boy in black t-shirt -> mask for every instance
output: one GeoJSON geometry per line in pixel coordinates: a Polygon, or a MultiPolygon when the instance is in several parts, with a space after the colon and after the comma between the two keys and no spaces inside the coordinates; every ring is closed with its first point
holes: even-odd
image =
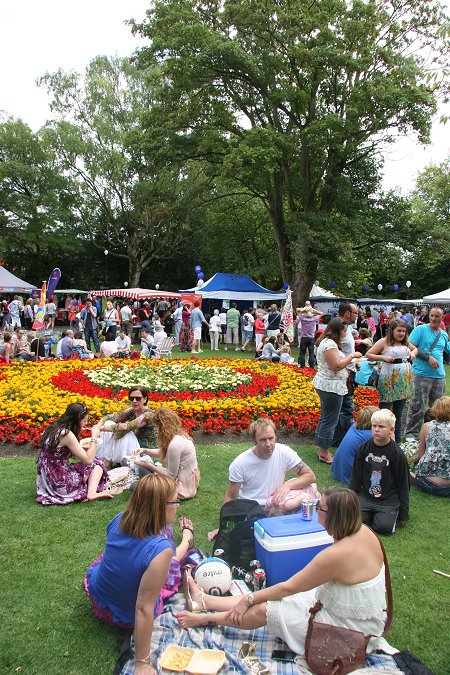
{"type": "Polygon", "coordinates": [[[363,523],[367,524],[376,532],[383,534],[394,533],[396,524],[404,526],[409,518],[409,472],[407,459],[400,447],[392,438],[396,418],[390,410],[383,409],[373,413],[371,420],[372,438],[361,444],[358,448],[355,455],[350,483],[350,487],[358,494],[361,507],[363,523]]]}

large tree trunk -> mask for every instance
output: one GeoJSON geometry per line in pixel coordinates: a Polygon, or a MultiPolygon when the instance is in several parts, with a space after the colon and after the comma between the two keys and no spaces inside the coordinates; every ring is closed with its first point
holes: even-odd
{"type": "Polygon", "coordinates": [[[131,288],[135,288],[139,287],[140,281],[140,277],[143,270],[142,265],[139,260],[133,257],[129,257],[129,283],[131,288]]]}

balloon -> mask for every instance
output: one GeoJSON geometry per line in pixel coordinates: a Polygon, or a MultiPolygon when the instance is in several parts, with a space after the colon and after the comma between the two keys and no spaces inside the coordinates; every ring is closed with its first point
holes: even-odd
{"type": "Polygon", "coordinates": [[[352,282],[350,281],[347,282],[347,287],[350,289],[352,286],[352,282]]]}
{"type": "Polygon", "coordinates": [[[330,283],[330,287],[333,288],[335,288],[336,284],[336,282],[332,281],[330,283]]]}
{"type": "Polygon", "coordinates": [[[201,288],[204,284],[204,280],[201,278],[200,277],[197,283],[197,288],[201,288]]]}
{"type": "Polygon", "coordinates": [[[319,286],[319,280],[315,280],[314,284],[317,286],[319,286]]]}
{"type": "Polygon", "coordinates": [[[108,249],[105,249],[104,251],[104,255],[107,256],[109,253],[108,249]]]}
{"type": "Polygon", "coordinates": [[[409,281],[406,281],[406,287],[409,288],[411,287],[411,281],[407,280],[409,281]]]}
{"type": "Polygon", "coordinates": [[[203,271],[202,270],[202,269],[200,265],[196,265],[194,269],[195,269],[195,273],[198,274],[203,271]]]}
{"type": "Polygon", "coordinates": [[[283,285],[283,289],[286,290],[289,288],[289,284],[285,283],[283,285]]]}
{"type": "Polygon", "coordinates": [[[382,284],[378,284],[377,289],[378,287],[379,292],[380,291],[383,289],[383,285],[382,284]]]}
{"type": "Polygon", "coordinates": [[[128,282],[124,282],[124,287],[127,288],[128,286],[128,282]]]}
{"type": "Polygon", "coordinates": [[[159,290],[160,287],[159,284],[155,284],[155,289],[158,290],[159,290]]]}
{"type": "Polygon", "coordinates": [[[394,292],[397,292],[399,288],[398,284],[394,284],[393,287],[394,292]]]}
{"type": "Polygon", "coordinates": [[[369,286],[368,285],[364,285],[364,287],[363,287],[365,292],[367,292],[369,290],[369,286]]]}
{"type": "Polygon", "coordinates": [[[204,274],[201,270],[199,273],[198,271],[198,278],[199,280],[203,280],[204,278],[204,274]]]}

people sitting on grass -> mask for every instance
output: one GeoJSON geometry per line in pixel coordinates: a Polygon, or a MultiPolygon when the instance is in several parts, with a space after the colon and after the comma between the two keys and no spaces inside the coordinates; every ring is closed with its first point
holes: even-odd
{"type": "MultiPolygon", "coordinates": [[[[229,466],[229,484],[224,499],[224,503],[238,498],[253,499],[263,506],[270,515],[278,515],[294,512],[300,509],[304,499],[320,498],[320,494],[317,490],[315,474],[296,452],[286,445],[277,442],[275,424],[268,418],[260,418],[250,423],[249,434],[256,445],[238,456],[229,466]],[[286,480],[286,474],[289,470],[296,476],[286,480]]],[[[217,530],[208,533],[211,540],[216,536],[217,530]]]]}
{"type": "Polygon", "coordinates": [[[19,328],[16,331],[16,335],[12,338],[14,346],[14,350],[15,358],[18,360],[35,361],[35,354],[31,353],[30,343],[28,337],[23,329],[19,328]]]}
{"type": "Polygon", "coordinates": [[[146,328],[142,328],[140,336],[141,346],[141,357],[146,358],[152,358],[155,352],[156,347],[155,346],[155,341],[153,337],[146,328]]]}
{"type": "Polygon", "coordinates": [[[431,495],[450,497],[450,396],[443,396],[434,403],[431,410],[434,419],[424,424],[421,431],[419,449],[416,459],[415,474],[412,483],[431,495]]]}
{"type": "Polygon", "coordinates": [[[63,332],[62,337],[57,344],[56,349],[56,358],[62,359],[64,360],[72,358],[73,344],[74,332],[70,329],[63,332]]]}
{"type": "Polygon", "coordinates": [[[280,357],[280,362],[286,364],[293,364],[295,361],[293,357],[291,355],[291,349],[289,344],[286,344],[281,347],[279,351],[280,357]]]}
{"type": "Polygon", "coordinates": [[[157,449],[146,448],[141,459],[134,462],[139,466],[139,476],[155,473],[162,475],[170,475],[176,482],[179,499],[189,499],[195,497],[200,480],[200,472],[198,466],[195,447],[190,436],[183,430],[180,418],[171,408],[161,407],[154,412],[153,421],[157,435],[157,449]],[[158,459],[165,463],[166,467],[156,465],[145,457],[158,459]]]}
{"type": "Polygon", "coordinates": [[[135,673],[154,673],[150,666],[150,648],[154,618],[161,613],[164,599],[177,592],[181,579],[181,565],[193,543],[193,525],[188,518],[180,517],[179,524],[182,536],[180,545],[175,549],[172,531],[172,526],[176,519],[179,503],[175,481],[167,476],[149,475],[140,480],[124,512],[117,514],[107,526],[105,550],[88,570],[84,582],[85,591],[91,602],[95,616],[109,625],[135,632],[135,673]]]}
{"type": "Polygon", "coordinates": [[[140,385],[133,385],[128,392],[130,406],[121,412],[103,417],[98,424],[101,434],[102,444],[98,447],[97,457],[104,461],[105,466],[109,469],[114,465],[122,465],[122,460],[139,448],[152,447],[155,440],[155,434],[153,424],[153,412],[147,408],[148,396],[148,389],[140,385]]]}
{"type": "Polygon", "coordinates": [[[183,628],[202,626],[224,625],[249,630],[268,625],[269,633],[285,641],[296,654],[304,654],[310,610],[318,600],[323,604],[317,615],[317,621],[359,631],[371,637],[368,650],[389,646],[379,637],[383,634],[386,619],[385,576],[384,558],[380,543],[375,534],[361,523],[361,512],[357,496],[349,489],[338,487],[326,488],[317,506],[318,521],[334,539],[334,543],[319,552],[309,564],[286,581],[277,584],[244,596],[220,597],[204,594],[187,571],[183,580],[188,610],[179,612],[177,617],[179,625],[183,628]]]}
{"type": "Polygon", "coordinates": [[[117,346],[117,355],[122,358],[129,358],[130,354],[131,344],[131,339],[125,332],[124,328],[121,328],[119,335],[115,338],[115,342],[117,346]]]}
{"type": "Polygon", "coordinates": [[[108,332],[106,335],[105,340],[100,344],[99,355],[100,358],[107,358],[112,357],[117,355],[118,349],[117,344],[115,340],[115,336],[113,332],[108,332]]]}
{"type": "Polygon", "coordinates": [[[13,353],[12,334],[6,331],[3,336],[3,342],[0,346],[0,363],[9,364],[13,353]]]}
{"type": "Polygon", "coordinates": [[[263,347],[260,358],[262,360],[266,360],[274,362],[280,362],[279,350],[275,346],[276,341],[276,337],[272,336],[268,338],[263,347]]]}
{"type": "Polygon", "coordinates": [[[73,355],[81,359],[90,359],[94,358],[94,353],[87,348],[86,341],[83,336],[83,332],[79,330],[75,332],[72,344],[73,355]]]}
{"type": "Polygon", "coordinates": [[[36,501],[43,505],[65,505],[73,502],[92,501],[103,498],[111,498],[110,494],[103,491],[108,477],[103,464],[95,457],[100,430],[96,425],[92,427],[91,436],[85,448],[80,443],[81,430],[87,423],[89,418],[88,409],[84,403],[72,403],[67,408],[64,414],[47,427],[41,437],[37,471],[36,490],[37,494],[36,501]],[[80,460],[74,463],[69,462],[73,458],[80,460]]]}
{"type": "Polygon", "coordinates": [[[394,414],[389,409],[382,409],[373,413],[371,419],[372,438],[361,444],[356,451],[350,482],[350,487],[358,494],[361,506],[363,522],[368,525],[376,532],[383,534],[390,534],[394,532],[397,525],[405,526],[409,518],[409,471],[407,459],[401,448],[393,439],[396,419],[394,414]]]}
{"type": "Polygon", "coordinates": [[[361,444],[372,437],[371,424],[372,414],[380,409],[375,406],[368,406],[358,411],[356,419],[356,423],[352,425],[341,442],[334,455],[332,466],[332,474],[334,478],[348,485],[349,484],[356,450],[361,444]]]}

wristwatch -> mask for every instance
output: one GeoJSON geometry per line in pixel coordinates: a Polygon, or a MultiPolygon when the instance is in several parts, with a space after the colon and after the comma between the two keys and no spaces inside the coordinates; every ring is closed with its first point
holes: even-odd
{"type": "Polygon", "coordinates": [[[254,595],[255,594],[251,593],[247,595],[248,605],[251,606],[253,605],[255,600],[254,599],[254,595]]]}

